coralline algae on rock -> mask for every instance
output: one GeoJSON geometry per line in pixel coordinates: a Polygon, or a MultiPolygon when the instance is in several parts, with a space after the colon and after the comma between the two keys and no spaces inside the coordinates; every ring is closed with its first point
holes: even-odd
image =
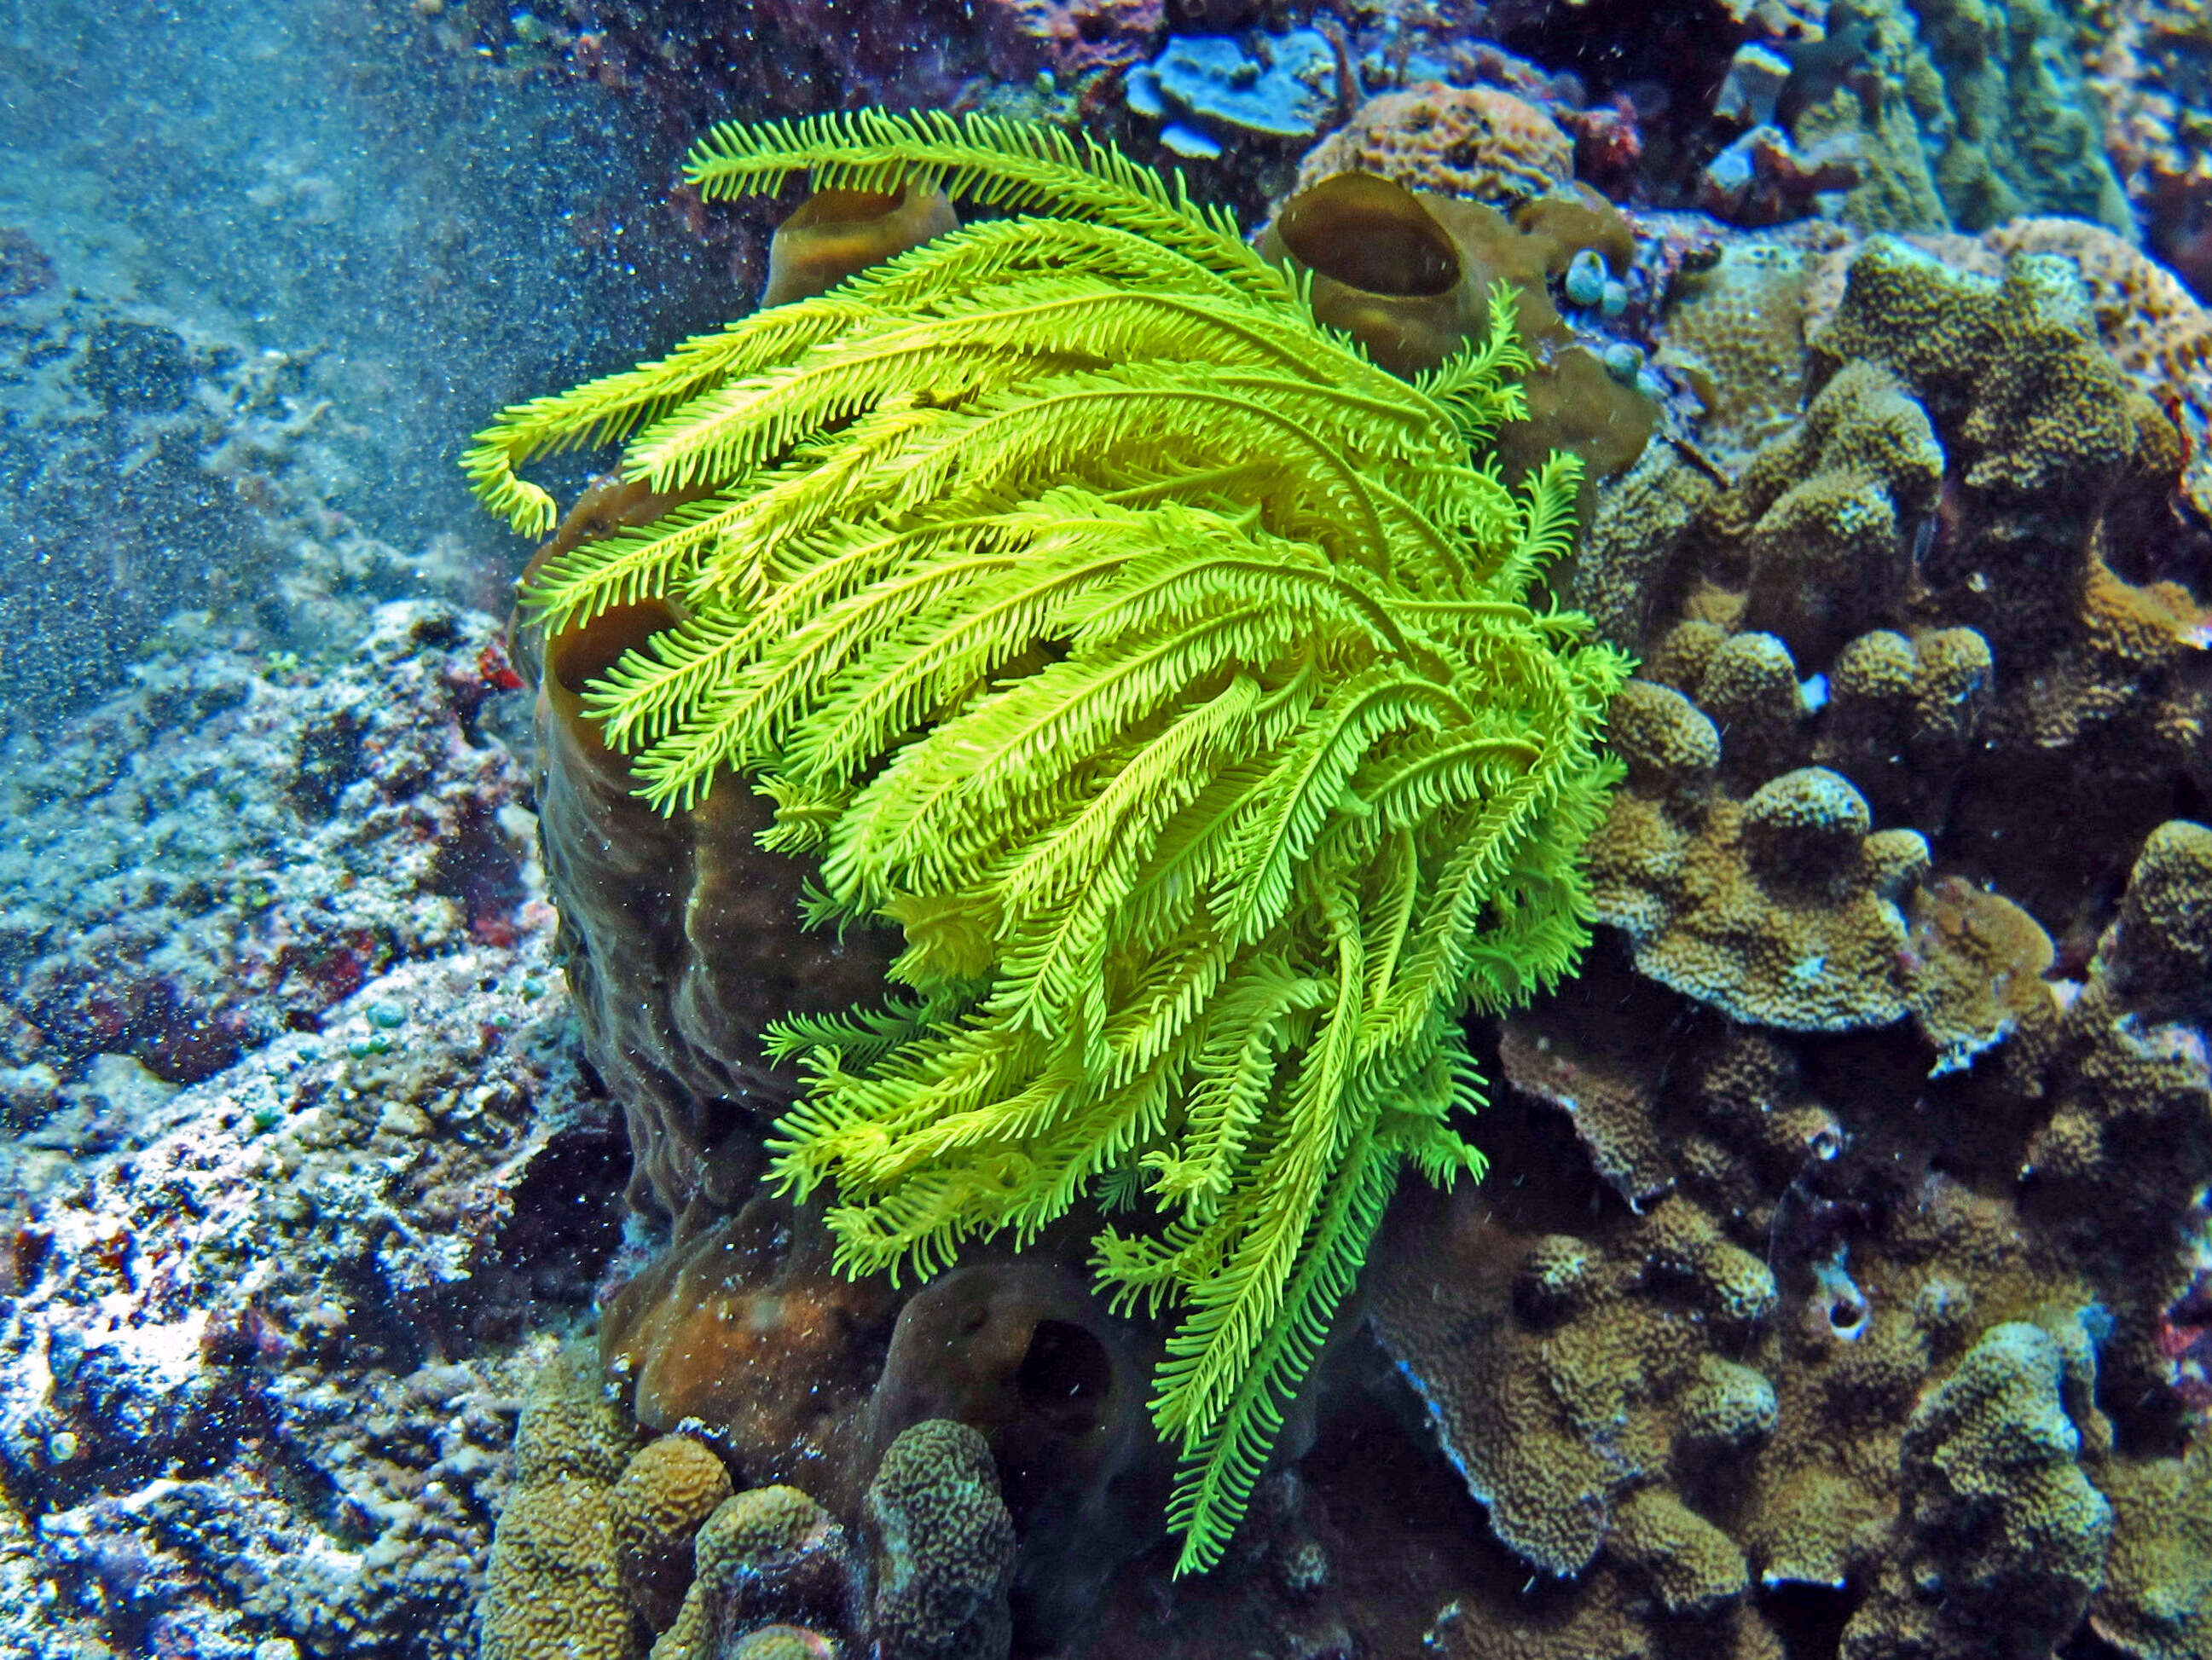
{"type": "MultiPolygon", "coordinates": [[[[0,1615],[0,1656],[137,1651],[252,1656],[264,1641],[320,1653],[373,1647],[455,1660],[475,1651],[472,1605],[516,1408],[514,1346],[529,1327],[574,1316],[619,1237],[617,1134],[568,1046],[545,909],[521,903],[534,873],[526,836],[503,854],[512,891],[495,931],[475,931],[462,898],[427,891],[444,826],[512,802],[517,770],[495,744],[471,741],[453,700],[496,643],[490,618],[441,607],[400,606],[386,614],[356,665],[317,689],[265,681],[220,656],[178,664],[47,743],[47,776],[76,780],[27,817],[46,846],[121,865],[113,882],[23,883],[29,895],[117,932],[155,927],[227,991],[246,1055],[185,1085],[125,1092],[109,1080],[136,1061],[87,1069],[58,1055],[58,1099],[32,1134],[0,1141],[9,1207],[0,1257],[0,1483],[21,1524],[19,1547],[0,1547],[28,1589],[0,1615]],[[300,1031],[258,1031],[272,988],[235,966],[316,938],[324,907],[346,909],[383,945],[296,1008],[300,1031]],[[343,775],[320,773],[311,733],[340,710],[357,721],[343,775]],[[258,907],[234,909],[223,884],[263,869],[273,891],[258,907]],[[109,820],[117,793],[157,806],[137,819],[109,820]],[[240,797],[229,816],[196,803],[228,787],[240,797]],[[328,829],[327,802],[353,815],[350,837],[328,829]],[[125,760],[106,745],[131,730],[147,735],[125,760]]],[[[88,967],[148,969],[132,952],[78,952],[58,917],[35,937],[88,967]]]]}
{"type": "Polygon", "coordinates": [[[20,738],[0,772],[0,807],[15,832],[0,849],[0,879],[9,897],[0,946],[0,1060],[20,1079],[14,1127],[29,1133],[73,1096],[72,1083],[97,1055],[125,1056],[170,1085],[199,1081],[289,1031],[313,1028],[325,1011],[393,964],[516,937],[532,866],[523,770],[483,726],[514,678],[490,619],[447,605],[408,602],[380,609],[355,659],[320,675],[290,660],[217,648],[152,660],[137,669],[135,687],[43,739],[20,738]],[[41,1104],[24,1076],[34,1071],[49,1079],[41,1104]]]}

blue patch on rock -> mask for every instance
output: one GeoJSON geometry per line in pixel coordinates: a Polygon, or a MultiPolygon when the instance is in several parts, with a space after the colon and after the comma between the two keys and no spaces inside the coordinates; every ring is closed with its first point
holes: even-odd
{"type": "Polygon", "coordinates": [[[1172,36],[1153,63],[1133,69],[1125,79],[1125,101],[1133,112],[1170,122],[1163,138],[1176,153],[1189,155],[1218,155],[1220,139],[1248,135],[1285,139],[1313,139],[1328,125],[1337,106],[1337,64],[1334,50],[1318,31],[1304,27],[1279,34],[1172,36]]]}

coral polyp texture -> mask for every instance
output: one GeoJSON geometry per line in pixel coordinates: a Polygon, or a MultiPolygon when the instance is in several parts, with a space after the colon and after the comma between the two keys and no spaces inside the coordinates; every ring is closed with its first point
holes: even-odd
{"type": "Polygon", "coordinates": [[[1464,1594],[1425,1633],[1433,1653],[1903,1657],[2203,1652],[2202,1523],[2203,1402],[2186,1368],[2201,1318],[2201,1192],[2212,1171],[2212,1079],[2206,1065],[2212,833],[2206,829],[2208,543],[2186,514],[2186,447],[2116,350],[2094,269],[2030,246],[1978,273],[1883,237],[1835,258],[1835,289],[1807,329],[1804,408],[1725,471],[1674,446],[1654,450],[1603,502],[1572,582],[1611,635],[1644,660],[1611,713],[1627,777],[1589,848],[1601,939],[1575,984],[1503,1019],[1498,1053],[1510,1093],[1487,1121],[1492,1152],[1524,1178],[1440,1201],[1409,1192],[1377,1245],[1370,1317],[1498,1542],[1561,1584],[1533,1598],[1464,1594]]]}
{"type": "Polygon", "coordinates": [[[514,469],[542,453],[627,438],[622,474],[662,504],[659,516],[543,558],[526,591],[554,657],[593,629],[624,639],[580,684],[581,713],[654,806],[680,815],[750,786],[775,805],[763,846],[817,860],[811,917],[903,931],[881,1006],[785,1021],[769,1046],[807,1079],[772,1143],[774,1178],[802,1195],[834,1183],[839,1262],[849,1272],[941,1269],[969,1237],[1008,1231],[1024,1243],[1086,1198],[1121,1214],[1096,1232],[1094,1268],[1122,1303],[1178,1310],[1153,1410],[1186,1466],[1170,1511],[1188,1570],[1217,1560],[1405,1164],[1441,1183],[1483,1168],[1457,1122],[1480,1098],[1460,1021],[1553,983],[1585,942],[1579,852],[1614,774],[1597,740],[1626,660],[1528,591],[1572,535],[1577,465],[1555,456],[1514,494],[1479,452],[1522,408],[1511,293],[1493,291],[1486,335],[1430,374],[1401,380],[1313,318],[1304,278],[1261,260],[1227,219],[1108,149],[1018,124],[867,115],[715,130],[691,155],[686,176],[707,198],[767,191],[805,171],[818,191],[940,187],[951,200],[1003,210],[809,300],[761,312],[641,368],[507,411],[468,457],[479,494],[523,530],[551,528],[553,502],[514,469]]]}
{"type": "Polygon", "coordinates": [[[1509,206],[1570,185],[1573,173],[1573,142],[1547,113],[1511,94],[1490,87],[1455,88],[1428,82],[1370,98],[1303,160],[1296,188],[1306,188],[1340,172],[1368,172],[1407,185],[1509,206]]]}

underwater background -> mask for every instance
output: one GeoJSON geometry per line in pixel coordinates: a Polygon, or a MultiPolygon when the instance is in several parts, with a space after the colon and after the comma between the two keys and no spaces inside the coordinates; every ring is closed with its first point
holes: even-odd
{"type": "Polygon", "coordinates": [[[0,1656],[1184,1660],[1998,1660],[2212,1657],[2212,13],[2178,0],[1474,1],[471,0],[0,6],[0,1656]],[[1002,710],[1115,660],[1115,633],[1185,653],[1085,751],[1057,726],[1029,775],[933,841],[863,821],[1002,710]],[[1111,545],[1149,558],[1061,609],[981,586],[875,620],[877,658],[808,642],[905,576],[849,538],[930,536],[958,509],[1016,583],[1111,545]],[[653,704],[639,666],[724,649],[758,615],[750,679],[653,704]],[[988,1085],[928,1093],[929,1070],[1006,1009],[988,1085]],[[905,649],[933,657],[860,741],[847,720],[905,649]],[[1050,399],[1150,395],[1121,427],[1055,425],[1050,399]],[[891,459],[813,520],[805,490],[880,441],[891,459]],[[1043,892],[1074,945],[1038,970],[1018,903],[1043,892]],[[1042,797],[1122,815],[1054,854],[1042,797]],[[926,446],[989,417],[1014,435],[956,466],[926,446]],[[768,714],[682,781],[741,693],[768,714]],[[1207,589],[1177,559],[1234,541],[1235,582],[1207,589]],[[965,122],[763,126],[871,109],[965,122]],[[958,654],[994,607],[1042,622],[958,654]],[[1449,996],[1384,996],[1418,958],[1449,996]],[[811,558],[874,573],[810,589],[811,558]],[[1197,1020],[1146,1050],[1133,1021],[1197,1020]],[[1047,334],[1056,305],[1114,319],[1047,334]]]}

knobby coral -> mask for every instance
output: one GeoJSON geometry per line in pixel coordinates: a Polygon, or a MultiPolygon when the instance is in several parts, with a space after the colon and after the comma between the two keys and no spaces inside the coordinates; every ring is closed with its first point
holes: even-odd
{"type": "Polygon", "coordinates": [[[1314,319],[1304,280],[1255,256],[1229,220],[1110,149],[1018,124],[873,114],[716,129],[690,156],[686,176],[708,198],[764,190],[810,169],[817,189],[931,189],[1000,210],[805,301],[758,313],[637,369],[507,410],[468,455],[479,495],[523,531],[550,529],[554,503],[514,470],[536,454],[626,439],[623,474],[676,502],[657,520],[548,558],[526,596],[555,632],[646,602],[673,621],[586,689],[586,707],[654,804],[680,812],[734,771],[776,804],[766,845],[818,855],[816,920],[899,924],[898,994],[866,1013],[785,1022],[778,1042],[811,1079],[774,1144],[778,1178],[803,1194],[835,1181],[842,1267],[935,1271],[971,1236],[1011,1229],[1024,1243],[1084,1198],[1141,1219],[1101,1228],[1094,1266],[1122,1299],[1180,1308],[1153,1410],[1186,1462],[1171,1512],[1188,1570],[1218,1559],[1405,1162],[1441,1183],[1483,1168],[1455,1120],[1480,1099],[1462,1013],[1516,1002],[1564,972],[1586,939],[1579,850],[1614,774],[1597,737],[1626,660],[1589,640],[1587,619],[1528,604],[1530,582],[1571,538],[1576,464],[1555,456],[1517,496],[1472,452],[1522,410],[1510,294],[1495,294],[1486,340],[1410,384],[1314,319]]]}

